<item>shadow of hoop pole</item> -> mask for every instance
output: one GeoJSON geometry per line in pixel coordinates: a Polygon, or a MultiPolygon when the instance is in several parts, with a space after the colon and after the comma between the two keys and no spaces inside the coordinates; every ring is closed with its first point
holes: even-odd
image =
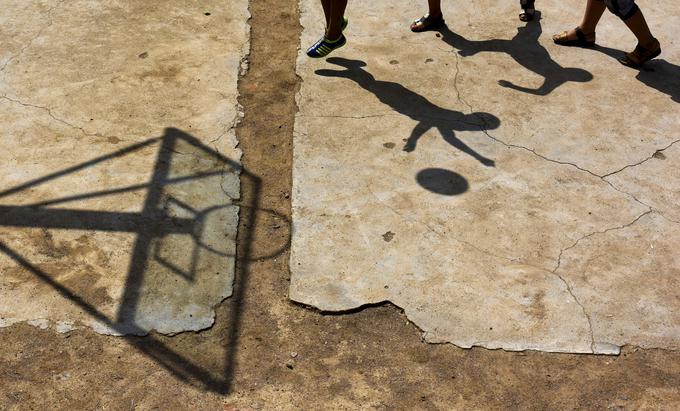
{"type": "MultiPolygon", "coordinates": [[[[122,299],[115,319],[110,318],[85,298],[65,286],[13,248],[0,240],[0,250],[36,278],[53,288],[58,294],[74,303],[90,316],[123,336],[127,342],[183,381],[200,382],[206,389],[223,394],[230,392],[241,323],[242,304],[247,287],[250,265],[253,260],[253,230],[257,223],[259,212],[264,211],[285,222],[289,228],[285,244],[258,259],[272,258],[284,252],[290,244],[290,220],[271,210],[260,210],[258,206],[262,179],[244,169],[239,164],[178,129],[168,128],[162,137],[150,139],[123,149],[36,179],[0,192],[0,198],[15,194],[53,180],[156,144],[161,144],[150,181],[125,187],[69,196],[28,205],[14,206],[0,205],[0,226],[123,232],[136,234],[122,299]],[[169,234],[195,235],[195,220],[163,214],[164,187],[202,178],[218,176],[239,172],[242,185],[245,179],[254,192],[248,204],[233,202],[225,206],[238,207],[240,216],[250,222],[248,229],[238,233],[236,255],[226,256],[235,258],[233,291],[231,297],[227,341],[222,372],[216,374],[178,352],[134,322],[145,272],[150,258],[158,258],[152,251],[153,240],[169,234]],[[144,189],[148,190],[142,213],[132,213],[45,207],[86,199],[106,196],[144,189]],[[196,149],[206,158],[220,165],[219,170],[196,172],[178,177],[170,176],[171,157],[177,153],[176,147],[179,142],[196,149]]],[[[190,266],[194,267],[197,254],[194,249],[190,266]]]]}

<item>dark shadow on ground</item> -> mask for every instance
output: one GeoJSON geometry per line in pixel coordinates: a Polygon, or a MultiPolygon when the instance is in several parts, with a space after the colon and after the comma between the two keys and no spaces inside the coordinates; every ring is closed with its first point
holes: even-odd
{"type": "MultiPolygon", "coordinates": [[[[676,103],[680,103],[680,66],[669,62],[662,58],[655,59],[644,64],[641,68],[631,70],[639,70],[639,74],[636,75],[636,79],[640,81],[647,86],[667,95],[676,103]]],[[[624,51],[600,45],[596,45],[593,49],[610,57],[617,60],[622,57],[625,53],[624,51]]]]}
{"type": "Polygon", "coordinates": [[[439,30],[444,41],[453,48],[458,49],[461,56],[467,57],[482,52],[490,52],[507,54],[523,67],[544,78],[543,84],[537,88],[530,88],[514,84],[505,80],[499,80],[499,84],[504,87],[535,95],[544,96],[550,93],[567,82],[590,82],[593,78],[591,73],[583,69],[563,67],[552,59],[546,48],[540,44],[539,39],[542,33],[541,14],[537,11],[534,20],[527,22],[525,26],[518,27],[516,36],[509,40],[501,39],[483,40],[479,41],[467,39],[451,30],[446,26],[439,30]]]}
{"type": "Polygon", "coordinates": [[[434,193],[449,196],[459,195],[465,193],[469,188],[469,183],[464,177],[459,174],[446,169],[436,168],[429,168],[420,171],[415,178],[422,187],[434,193]]]}
{"type": "Polygon", "coordinates": [[[54,273],[46,272],[19,252],[0,240],[0,250],[41,281],[51,286],[57,293],[73,302],[89,315],[120,334],[132,345],[184,381],[197,381],[206,388],[219,393],[229,393],[231,386],[243,300],[251,261],[276,257],[286,250],[290,243],[290,220],[272,210],[257,210],[257,204],[261,187],[261,179],[241,168],[240,164],[226,157],[180,130],[169,128],[162,137],[150,139],[123,149],[36,179],[0,192],[0,199],[54,180],[157,144],[158,152],[150,180],[124,187],[62,197],[28,205],[0,205],[0,226],[119,232],[135,233],[136,239],[132,252],[123,295],[116,318],[110,318],[87,298],[55,280],[54,273]],[[225,347],[224,369],[217,372],[208,365],[193,363],[186,354],[174,351],[155,336],[137,337],[149,333],[134,322],[145,277],[150,261],[154,260],[167,269],[170,274],[180,275],[191,281],[195,281],[196,260],[200,253],[210,253],[229,258],[237,257],[228,331],[225,347]],[[205,228],[206,218],[213,211],[236,206],[254,224],[260,214],[268,214],[287,226],[288,234],[285,243],[265,255],[253,256],[251,231],[240,233],[238,256],[230,255],[202,241],[201,234],[205,228]],[[225,201],[198,210],[172,196],[171,186],[240,171],[241,181],[248,178],[254,188],[253,204],[241,204],[225,195],[225,201]],[[147,192],[141,213],[61,208],[66,204],[82,200],[141,190],[147,192]],[[186,271],[162,261],[152,247],[170,235],[184,235],[193,238],[193,248],[184,251],[191,260],[186,271]],[[210,165],[204,170],[190,166],[182,174],[170,169],[174,159],[188,154],[199,157],[210,165]],[[172,206],[182,208],[184,217],[178,217],[169,211],[172,206]],[[178,152],[178,144],[191,153],[178,152]]]}
{"type": "Polygon", "coordinates": [[[387,105],[397,112],[412,119],[418,123],[412,131],[403,149],[404,151],[411,152],[415,150],[419,139],[429,130],[433,128],[437,129],[445,141],[489,167],[495,166],[495,162],[476,152],[456,136],[455,131],[480,131],[498,128],[501,121],[496,117],[487,113],[474,113],[468,114],[440,107],[434,104],[421,95],[395,82],[376,80],[372,74],[364,69],[366,63],[362,61],[339,58],[329,58],[327,62],[343,67],[345,70],[338,70],[320,69],[315,72],[319,75],[329,77],[340,77],[352,80],[368,91],[372,93],[383,103],[387,105]]]}

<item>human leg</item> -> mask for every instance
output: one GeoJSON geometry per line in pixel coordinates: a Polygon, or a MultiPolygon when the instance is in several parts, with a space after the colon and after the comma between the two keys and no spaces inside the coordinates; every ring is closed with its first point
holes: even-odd
{"type": "Polygon", "coordinates": [[[429,15],[435,17],[442,17],[441,4],[441,0],[428,0],[429,15]]]}
{"type": "Polygon", "coordinates": [[[343,21],[348,0],[330,0],[330,19],[328,25],[327,37],[332,40],[338,39],[342,35],[343,21]]]}
{"type": "Polygon", "coordinates": [[[326,30],[324,36],[307,50],[307,56],[314,58],[320,58],[326,56],[336,49],[340,48],[346,44],[346,39],[342,33],[347,24],[347,20],[344,17],[344,15],[348,0],[322,0],[322,4],[326,20],[326,30]]]}
{"type": "Polygon", "coordinates": [[[637,67],[654,58],[661,54],[661,49],[659,41],[653,36],[642,12],[636,4],[634,0],[604,0],[608,9],[624,21],[624,22],[637,38],[638,43],[634,51],[628,53],[619,61],[623,64],[628,66],[637,67]]]}
{"type": "Polygon", "coordinates": [[[523,11],[519,15],[519,19],[524,22],[527,22],[533,20],[535,13],[535,0],[520,0],[520,5],[523,11]]]}
{"type": "Polygon", "coordinates": [[[557,44],[571,46],[590,46],[594,44],[596,39],[595,30],[606,8],[604,1],[600,0],[588,0],[584,14],[580,25],[573,29],[569,30],[557,35],[553,36],[553,41],[557,44]]]}
{"type": "Polygon", "coordinates": [[[626,25],[634,34],[638,40],[638,44],[634,50],[619,60],[622,64],[633,67],[638,67],[661,54],[661,47],[659,42],[652,34],[642,12],[639,8],[635,7],[635,11],[627,18],[623,20],[626,25]]]}
{"type": "Polygon", "coordinates": [[[430,30],[435,29],[441,27],[444,23],[443,14],[441,8],[441,0],[428,0],[428,14],[416,20],[412,23],[410,27],[413,32],[421,32],[430,30]]]}
{"type": "Polygon", "coordinates": [[[331,16],[331,1],[333,0],[321,0],[322,5],[326,22],[325,27],[328,28],[330,22],[331,16]]]}
{"type": "Polygon", "coordinates": [[[658,42],[654,36],[653,36],[644,16],[641,10],[637,9],[635,13],[627,19],[624,20],[624,22],[627,26],[634,34],[637,38],[640,45],[644,47],[657,45],[658,47],[658,42]]]}

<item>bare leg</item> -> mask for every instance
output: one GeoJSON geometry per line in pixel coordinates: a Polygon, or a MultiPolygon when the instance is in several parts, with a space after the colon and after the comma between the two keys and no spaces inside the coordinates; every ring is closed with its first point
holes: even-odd
{"type": "Polygon", "coordinates": [[[519,15],[519,20],[526,22],[533,20],[535,13],[535,9],[534,0],[520,0],[520,6],[522,11],[519,15]]]}
{"type": "Polygon", "coordinates": [[[659,44],[652,34],[641,10],[639,10],[631,17],[624,21],[627,26],[634,34],[637,38],[640,45],[645,48],[653,50],[658,49],[659,44]]]}
{"type": "Polygon", "coordinates": [[[429,14],[431,16],[437,18],[442,16],[441,5],[441,0],[428,0],[429,14]]]}
{"type": "Polygon", "coordinates": [[[587,35],[595,32],[597,24],[598,24],[603,14],[606,9],[605,3],[601,0],[588,0],[585,12],[581,23],[579,26],[583,32],[587,35]]]}
{"type": "Polygon", "coordinates": [[[330,19],[327,32],[327,37],[332,40],[338,39],[342,33],[342,22],[345,12],[347,6],[348,0],[330,0],[331,5],[330,10],[330,19]]]}
{"type": "Polygon", "coordinates": [[[328,28],[330,22],[331,14],[331,0],[321,0],[326,22],[326,28],[328,28]]]}
{"type": "MultiPolygon", "coordinates": [[[[596,27],[606,9],[606,6],[604,2],[600,0],[588,0],[583,18],[579,26],[589,41],[595,41],[595,33],[596,27]]],[[[577,39],[576,29],[573,29],[568,32],[567,37],[569,40],[573,40],[577,39]]]]}
{"type": "Polygon", "coordinates": [[[652,35],[643,15],[642,11],[638,9],[632,16],[624,21],[630,30],[634,33],[638,40],[638,46],[632,51],[619,60],[623,64],[632,67],[638,67],[657,56],[661,53],[661,47],[659,41],[652,35]]]}

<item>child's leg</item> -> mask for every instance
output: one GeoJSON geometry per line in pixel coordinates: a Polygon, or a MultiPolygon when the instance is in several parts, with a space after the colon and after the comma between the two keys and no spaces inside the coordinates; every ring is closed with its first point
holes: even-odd
{"type": "Polygon", "coordinates": [[[342,27],[345,10],[347,6],[348,0],[330,0],[330,20],[328,24],[328,28],[327,37],[330,39],[338,39],[342,34],[342,27]]]}
{"type": "Polygon", "coordinates": [[[627,19],[624,22],[637,38],[639,43],[642,47],[655,49],[659,46],[657,41],[652,34],[641,10],[637,8],[637,12],[627,19]]]}
{"type": "MultiPolygon", "coordinates": [[[[636,48],[619,60],[622,64],[633,67],[638,67],[661,54],[661,47],[659,42],[652,34],[641,10],[634,4],[633,0],[620,0],[623,11],[628,11],[628,14],[623,13],[619,15],[630,30],[634,33],[638,40],[638,44],[636,48]]],[[[612,3],[617,4],[616,0],[612,3]]]]}
{"type": "Polygon", "coordinates": [[[581,23],[579,27],[586,33],[594,33],[599,22],[606,8],[605,3],[601,0],[588,0],[587,6],[581,23]]]}
{"type": "Polygon", "coordinates": [[[553,40],[558,44],[565,45],[575,45],[584,46],[588,45],[593,46],[595,39],[595,33],[596,27],[606,9],[606,6],[603,0],[588,0],[582,21],[577,28],[569,30],[557,35],[553,36],[553,40]]]}
{"type": "Polygon", "coordinates": [[[413,32],[421,32],[438,28],[444,25],[444,21],[443,16],[441,9],[441,0],[428,0],[428,14],[418,19],[412,23],[410,27],[413,32]]]}
{"type": "Polygon", "coordinates": [[[341,34],[347,22],[344,18],[344,14],[348,0],[321,0],[326,20],[326,30],[323,37],[307,49],[307,56],[314,58],[318,58],[325,57],[333,51],[345,45],[347,39],[341,34]]]}
{"type": "Polygon", "coordinates": [[[428,0],[428,4],[429,10],[428,14],[433,17],[437,18],[442,16],[441,5],[441,0],[428,0]]]}
{"type": "Polygon", "coordinates": [[[606,8],[605,3],[601,0],[588,0],[585,12],[581,23],[579,26],[583,32],[587,34],[594,33],[599,22],[606,8]]]}
{"type": "Polygon", "coordinates": [[[520,0],[520,4],[522,11],[519,15],[519,20],[526,22],[533,20],[535,13],[535,0],[520,0]]]}
{"type": "Polygon", "coordinates": [[[331,14],[331,0],[321,0],[326,22],[326,28],[328,28],[330,22],[331,14]]]}

